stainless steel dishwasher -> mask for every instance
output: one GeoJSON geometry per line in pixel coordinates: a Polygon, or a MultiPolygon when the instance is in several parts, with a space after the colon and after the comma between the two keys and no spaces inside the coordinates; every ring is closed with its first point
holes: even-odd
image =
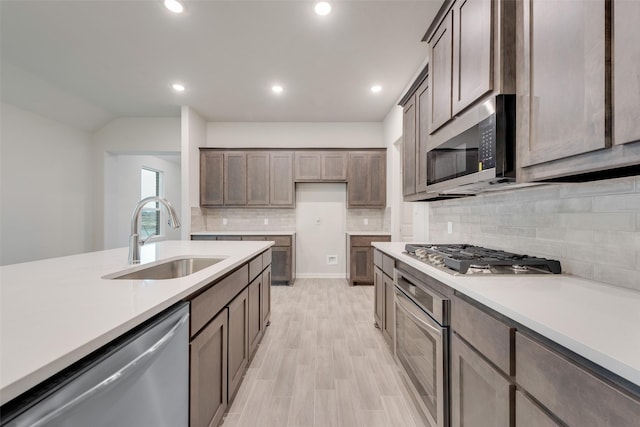
{"type": "Polygon", "coordinates": [[[189,412],[188,406],[189,386],[189,303],[181,303],[156,317],[66,370],[2,407],[1,426],[94,427],[118,426],[123,427],[173,427],[188,426],[189,412]]]}

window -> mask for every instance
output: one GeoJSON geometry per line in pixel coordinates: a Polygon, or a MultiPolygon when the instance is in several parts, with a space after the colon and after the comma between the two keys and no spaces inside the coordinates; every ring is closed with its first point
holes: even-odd
{"type": "MultiPolygon", "coordinates": [[[[145,239],[152,235],[160,235],[160,215],[161,213],[159,203],[155,202],[150,202],[143,207],[141,214],[140,238],[145,239]]],[[[161,195],[161,178],[162,172],[146,168],[141,168],[141,198],[161,195]]]]}

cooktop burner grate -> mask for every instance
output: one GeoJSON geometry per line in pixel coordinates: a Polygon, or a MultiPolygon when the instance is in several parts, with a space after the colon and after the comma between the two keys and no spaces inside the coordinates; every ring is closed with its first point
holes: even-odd
{"type": "Polygon", "coordinates": [[[557,274],[561,273],[560,261],[526,255],[512,253],[504,251],[464,244],[407,244],[405,249],[408,253],[417,257],[425,262],[438,266],[445,266],[452,270],[461,274],[484,272],[503,274],[541,273],[550,273],[557,274]]]}

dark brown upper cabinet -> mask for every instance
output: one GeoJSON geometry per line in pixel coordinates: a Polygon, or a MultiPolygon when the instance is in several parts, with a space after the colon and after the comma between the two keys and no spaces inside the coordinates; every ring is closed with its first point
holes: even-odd
{"type": "Polygon", "coordinates": [[[349,152],[347,196],[348,202],[348,208],[382,208],[386,207],[386,152],[381,150],[369,150],[365,151],[353,151],[349,152]]]}

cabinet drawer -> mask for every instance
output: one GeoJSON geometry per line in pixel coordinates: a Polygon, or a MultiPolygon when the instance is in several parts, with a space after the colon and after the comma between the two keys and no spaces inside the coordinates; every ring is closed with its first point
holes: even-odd
{"type": "Polygon", "coordinates": [[[261,255],[259,255],[253,259],[249,262],[249,282],[250,282],[256,277],[260,274],[263,268],[263,260],[261,255]]]}
{"type": "Polygon", "coordinates": [[[262,254],[262,262],[263,268],[267,267],[268,266],[272,263],[272,256],[271,249],[268,250],[262,254]]]}
{"type": "Polygon", "coordinates": [[[374,256],[373,254],[374,260],[374,265],[382,269],[383,265],[383,253],[378,250],[374,250],[374,256]]]}
{"type": "Polygon", "coordinates": [[[248,235],[244,235],[240,238],[244,241],[263,241],[268,240],[263,236],[248,235]]]}
{"type": "Polygon", "coordinates": [[[248,283],[248,264],[243,266],[215,284],[196,297],[191,302],[191,313],[190,336],[193,337],[203,327],[221,310],[232,300],[234,296],[244,288],[248,283]]]}
{"type": "Polygon", "coordinates": [[[351,236],[351,246],[358,247],[366,247],[371,246],[371,242],[390,242],[390,236],[386,236],[382,235],[383,236],[351,236]]]}
{"type": "Polygon", "coordinates": [[[382,269],[385,274],[391,278],[394,279],[394,274],[395,260],[392,258],[388,256],[383,254],[382,257],[382,269]]]}
{"type": "Polygon", "coordinates": [[[241,236],[237,235],[218,235],[217,238],[217,240],[222,241],[239,241],[241,240],[241,236]]]}
{"type": "Polygon", "coordinates": [[[217,240],[217,237],[215,235],[192,235],[190,239],[194,241],[199,240],[210,240],[208,241],[215,240],[213,241],[217,240]]]}
{"type": "Polygon", "coordinates": [[[631,397],[619,391],[559,354],[543,345],[520,333],[516,333],[516,363],[517,367],[516,382],[567,425],[574,426],[637,426],[640,419],[640,399],[631,397]]]}
{"type": "Polygon", "coordinates": [[[515,329],[508,326],[495,318],[458,297],[454,296],[453,301],[451,323],[454,330],[488,359],[504,372],[509,375],[514,375],[514,365],[512,352],[515,329]]]}
{"type": "Polygon", "coordinates": [[[291,236],[266,236],[265,240],[271,241],[275,242],[274,246],[284,247],[292,245],[291,236]]]}

